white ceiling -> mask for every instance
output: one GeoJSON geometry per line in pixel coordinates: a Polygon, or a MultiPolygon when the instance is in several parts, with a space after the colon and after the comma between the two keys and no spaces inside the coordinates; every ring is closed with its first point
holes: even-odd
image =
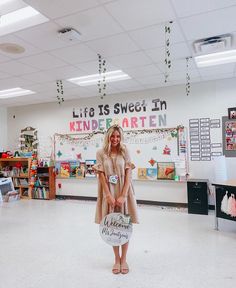
{"type": "MultiPolygon", "coordinates": [[[[98,73],[98,65],[97,52],[107,61],[107,70],[114,70],[121,69],[132,77],[132,79],[108,84],[107,94],[141,90],[186,83],[186,58],[194,55],[192,44],[195,40],[230,32],[233,36],[233,47],[235,47],[236,23],[236,0],[109,0],[24,0],[24,2],[36,9],[49,19],[48,22],[0,37],[0,44],[7,43],[19,44],[25,48],[25,52],[21,54],[11,54],[0,51],[0,90],[18,87],[34,90],[37,94],[8,99],[0,100],[0,106],[13,106],[56,101],[56,80],[63,80],[65,100],[89,97],[98,95],[97,86],[85,87],[80,87],[66,81],[65,79],[89,74],[98,73]],[[164,84],[164,75],[165,69],[164,60],[165,44],[164,26],[169,20],[173,21],[171,33],[171,53],[172,67],[168,84],[164,84]],[[76,42],[66,42],[59,37],[57,31],[66,27],[72,27],[81,33],[81,40],[76,42]]],[[[190,60],[189,71],[191,82],[197,82],[236,77],[236,64],[230,64],[198,69],[193,60],[190,60]]]]}

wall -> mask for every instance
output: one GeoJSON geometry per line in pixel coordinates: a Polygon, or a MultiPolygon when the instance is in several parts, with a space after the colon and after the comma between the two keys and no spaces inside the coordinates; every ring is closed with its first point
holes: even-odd
{"type": "MultiPolygon", "coordinates": [[[[60,106],[56,103],[10,108],[8,112],[8,144],[11,149],[16,149],[19,135],[21,129],[27,126],[31,126],[37,128],[41,147],[42,156],[49,156],[52,152],[52,137],[54,133],[70,133],[69,128],[69,122],[73,121],[72,114],[72,109],[86,106],[90,107],[105,102],[111,105],[118,101],[137,101],[143,99],[151,100],[159,98],[166,101],[168,106],[166,111],[167,119],[167,127],[175,127],[180,124],[188,127],[190,118],[202,118],[221,119],[222,116],[227,116],[227,107],[235,107],[235,96],[236,84],[234,79],[222,80],[192,84],[191,88],[191,92],[189,96],[185,96],[185,86],[175,86],[143,91],[106,96],[104,102],[98,98],[80,99],[76,101],[67,101],[60,106]]],[[[186,189],[185,185],[181,183],[154,182],[137,182],[135,184],[138,199],[187,203],[186,189]]],[[[96,183],[89,180],[82,182],[71,180],[63,180],[61,191],[57,191],[58,194],[68,194],[92,196],[96,194],[96,183]]],[[[190,178],[202,178],[212,180],[214,176],[213,161],[197,161],[195,162],[189,161],[190,178]]],[[[236,164],[233,158],[227,160],[229,178],[235,178],[233,172],[236,168],[236,164]]],[[[220,128],[215,136],[215,141],[222,142],[222,133],[220,128]]]]}
{"type": "Polygon", "coordinates": [[[8,148],[8,144],[7,146],[8,141],[7,128],[7,109],[5,108],[0,108],[0,152],[4,150],[6,151],[8,148]]]}

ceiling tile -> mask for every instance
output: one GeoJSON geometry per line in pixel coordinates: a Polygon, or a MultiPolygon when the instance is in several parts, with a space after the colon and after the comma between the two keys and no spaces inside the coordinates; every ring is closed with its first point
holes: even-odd
{"type": "Polygon", "coordinates": [[[67,15],[80,11],[94,7],[98,5],[98,2],[95,0],[65,0],[67,1],[59,0],[49,0],[51,1],[43,0],[23,0],[28,4],[36,9],[46,16],[52,19],[53,19],[67,15]]]}
{"type": "Polygon", "coordinates": [[[30,65],[30,66],[35,67],[39,69],[45,70],[63,66],[64,66],[68,63],[66,63],[59,59],[53,56],[46,53],[41,53],[43,54],[40,54],[24,58],[19,60],[19,62],[30,65]]]}
{"type": "Polygon", "coordinates": [[[136,78],[138,82],[139,82],[144,85],[146,85],[158,83],[163,82],[164,84],[164,74],[158,74],[154,75],[145,77],[140,77],[140,78],[138,77],[136,78]]]}
{"type": "Polygon", "coordinates": [[[141,83],[137,81],[132,79],[127,79],[129,80],[119,81],[114,83],[114,87],[117,87],[118,89],[131,88],[131,87],[133,88],[137,88],[138,91],[138,88],[142,88],[141,85],[141,83]]]}
{"type": "Polygon", "coordinates": [[[0,64],[2,62],[6,62],[11,60],[12,59],[2,54],[3,52],[0,51],[0,64]]]}
{"type": "Polygon", "coordinates": [[[27,86],[29,86],[33,84],[33,82],[25,79],[23,79],[19,77],[10,77],[12,78],[1,79],[0,82],[0,90],[14,88],[18,87],[23,88],[27,88],[27,86]]]}
{"type": "Polygon", "coordinates": [[[42,50],[32,45],[18,37],[14,35],[5,35],[7,36],[2,36],[0,39],[0,44],[9,43],[18,45],[24,48],[25,50],[24,52],[19,54],[7,53],[3,51],[1,51],[2,54],[13,59],[17,59],[40,53],[42,52],[42,50]]]}
{"type": "Polygon", "coordinates": [[[153,64],[149,65],[143,66],[132,68],[128,68],[124,69],[124,72],[128,74],[131,78],[136,78],[145,77],[158,74],[161,74],[161,71],[153,64]]]}
{"type": "Polygon", "coordinates": [[[22,39],[41,49],[41,50],[46,51],[64,47],[73,45],[74,44],[69,41],[63,41],[59,36],[58,31],[62,29],[62,27],[52,22],[48,22],[50,23],[45,23],[32,28],[26,29],[17,33],[16,35],[22,39]]]}
{"type": "Polygon", "coordinates": [[[25,74],[32,73],[38,71],[38,70],[34,68],[27,65],[21,63],[17,61],[9,61],[11,62],[6,62],[1,64],[0,67],[0,71],[5,72],[6,72],[11,75],[16,76],[20,76],[25,74]]]}
{"type": "MultiPolygon", "coordinates": [[[[186,71],[183,70],[181,71],[169,73],[171,74],[169,75],[168,80],[172,82],[172,81],[176,81],[181,80],[184,82],[182,83],[186,83],[186,71]]],[[[188,73],[190,77],[190,82],[195,78],[200,78],[198,71],[196,69],[194,70],[190,70],[188,73]]]]}
{"type": "Polygon", "coordinates": [[[234,6],[229,8],[218,10],[211,12],[190,17],[180,19],[181,26],[188,40],[196,40],[207,37],[210,37],[226,33],[231,33],[229,32],[235,31],[236,23],[236,16],[235,18],[236,10],[236,6],[234,6]]]}
{"type": "Polygon", "coordinates": [[[70,66],[62,66],[64,67],[49,70],[36,73],[34,73],[28,74],[23,76],[24,79],[27,79],[33,81],[37,83],[42,83],[46,82],[55,81],[55,86],[56,84],[56,80],[64,80],[66,79],[84,75],[84,72],[83,72],[78,68],[70,66]]]}
{"type": "MultiPolygon", "coordinates": [[[[182,71],[185,71],[186,73],[186,59],[175,59],[177,60],[173,60],[171,64],[171,69],[167,70],[171,73],[182,71]]],[[[196,70],[196,65],[193,59],[189,59],[188,65],[189,67],[189,71],[194,70],[196,70]]],[[[163,61],[156,64],[160,70],[161,71],[164,73],[166,70],[166,64],[165,66],[164,61],[163,61]]]]}
{"type": "Polygon", "coordinates": [[[198,14],[211,11],[211,10],[215,10],[225,8],[234,5],[236,5],[236,0],[223,0],[225,1],[219,0],[200,0],[196,1],[182,0],[174,0],[172,2],[177,13],[178,17],[184,17],[196,14],[198,14]]]}
{"type": "Polygon", "coordinates": [[[90,48],[83,44],[78,44],[80,45],[74,45],[70,47],[59,49],[50,52],[50,54],[51,54],[67,62],[67,63],[74,64],[82,62],[85,62],[97,59],[97,53],[90,49],[90,48]]]}
{"type": "Polygon", "coordinates": [[[136,67],[146,65],[151,63],[151,59],[148,57],[147,57],[145,53],[141,51],[137,51],[139,52],[133,52],[135,53],[121,55],[109,58],[108,59],[109,62],[114,65],[120,68],[121,69],[136,67]]]}
{"type": "MultiPolygon", "coordinates": [[[[191,56],[191,54],[190,50],[186,44],[187,43],[181,42],[183,43],[177,43],[170,46],[170,59],[173,60],[181,58],[185,58],[191,56]]],[[[155,62],[160,62],[165,60],[165,48],[163,45],[162,47],[158,47],[154,49],[147,50],[145,51],[148,56],[155,62]]]]}
{"type": "Polygon", "coordinates": [[[8,74],[4,71],[5,72],[0,72],[0,79],[8,78],[12,76],[8,74]]]}
{"type": "Polygon", "coordinates": [[[109,3],[105,5],[106,8],[110,13],[126,30],[130,30],[139,28],[159,23],[167,21],[174,20],[175,17],[174,12],[168,0],[135,0],[119,0],[121,1],[116,1],[109,3]]]}
{"type": "Polygon", "coordinates": [[[90,48],[97,52],[101,54],[103,58],[106,58],[118,55],[125,54],[139,50],[139,49],[135,43],[131,40],[129,36],[123,33],[121,34],[110,37],[107,37],[107,38],[90,41],[86,43],[90,48]]]}
{"type": "MultiPolygon", "coordinates": [[[[165,24],[160,24],[162,25],[157,25],[151,26],[133,31],[130,31],[129,34],[139,47],[143,49],[149,49],[157,47],[164,46],[165,44],[165,24]]],[[[171,25],[170,23],[171,31],[170,35],[171,43],[183,42],[184,40],[182,33],[177,23],[175,22],[171,25]]]]}
{"type": "Polygon", "coordinates": [[[56,20],[55,22],[59,24],[60,26],[65,27],[72,27],[77,30],[81,33],[81,41],[86,41],[95,39],[115,34],[123,32],[122,28],[118,25],[116,21],[109,15],[103,7],[96,7],[96,8],[88,10],[62,18],[56,20]]]}
{"type": "MultiPolygon", "coordinates": [[[[97,74],[99,70],[99,64],[98,60],[94,61],[91,61],[83,63],[75,64],[75,66],[82,70],[87,74],[97,74]]],[[[107,71],[111,71],[118,70],[118,67],[113,65],[106,60],[106,62],[105,66],[107,71]]]]}

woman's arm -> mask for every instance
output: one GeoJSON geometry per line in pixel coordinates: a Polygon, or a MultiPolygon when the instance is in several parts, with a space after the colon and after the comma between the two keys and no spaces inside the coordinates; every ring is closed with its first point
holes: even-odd
{"type": "Polygon", "coordinates": [[[131,168],[127,168],[126,170],[125,168],[125,173],[124,184],[121,194],[121,196],[116,200],[116,204],[121,207],[125,201],[127,197],[129,188],[130,187],[131,177],[131,168]]]}
{"type": "Polygon", "coordinates": [[[112,207],[110,208],[114,208],[115,204],[115,200],[110,191],[107,183],[106,178],[103,172],[98,172],[99,176],[99,179],[102,186],[103,190],[104,191],[107,203],[112,207]]]}

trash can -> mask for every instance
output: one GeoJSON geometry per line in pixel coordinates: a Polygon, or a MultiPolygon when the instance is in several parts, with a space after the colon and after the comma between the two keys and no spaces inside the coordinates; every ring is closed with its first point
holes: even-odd
{"type": "Polygon", "coordinates": [[[204,179],[189,179],[187,182],[188,203],[188,213],[191,214],[199,214],[208,215],[208,180],[204,179]]]}

